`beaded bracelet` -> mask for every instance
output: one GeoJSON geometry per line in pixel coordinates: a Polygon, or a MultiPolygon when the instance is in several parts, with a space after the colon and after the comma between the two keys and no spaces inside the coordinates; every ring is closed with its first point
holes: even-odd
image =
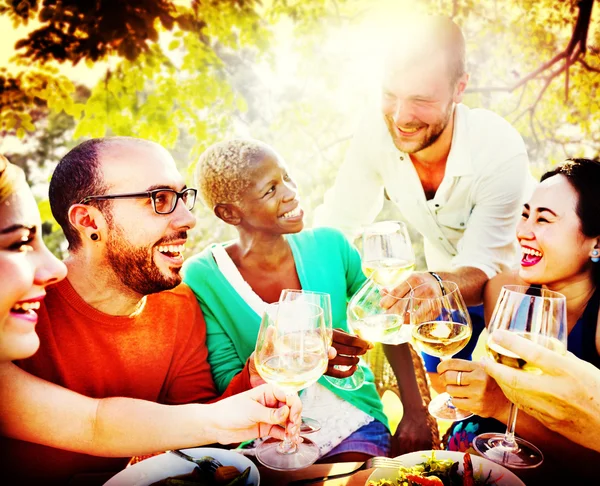
{"type": "Polygon", "coordinates": [[[437,281],[440,287],[442,294],[442,295],[446,295],[446,291],[444,287],[442,278],[436,273],[434,272],[429,272],[437,281]]]}

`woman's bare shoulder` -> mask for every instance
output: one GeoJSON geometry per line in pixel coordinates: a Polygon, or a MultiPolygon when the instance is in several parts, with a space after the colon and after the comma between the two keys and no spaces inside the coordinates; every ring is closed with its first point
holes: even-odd
{"type": "Polygon", "coordinates": [[[496,290],[496,293],[499,293],[501,288],[505,285],[530,285],[518,276],[519,274],[517,269],[514,270],[506,271],[498,274],[488,281],[485,288],[486,292],[493,289],[496,290]]]}

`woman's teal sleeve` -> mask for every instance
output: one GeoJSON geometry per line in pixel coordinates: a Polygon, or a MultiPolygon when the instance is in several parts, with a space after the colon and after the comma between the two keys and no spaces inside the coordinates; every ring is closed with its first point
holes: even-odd
{"type": "Polygon", "coordinates": [[[207,329],[207,337],[208,359],[214,380],[218,390],[221,393],[226,389],[233,377],[243,369],[245,364],[240,358],[234,346],[233,342],[222,324],[215,317],[212,311],[204,302],[200,300],[200,305],[203,311],[207,329]]]}

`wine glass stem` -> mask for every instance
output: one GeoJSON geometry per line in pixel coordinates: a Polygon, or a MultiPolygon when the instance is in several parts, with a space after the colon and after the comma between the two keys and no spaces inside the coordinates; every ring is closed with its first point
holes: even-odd
{"type": "MultiPolygon", "coordinates": [[[[451,395],[450,397],[449,395],[446,401],[446,406],[451,409],[453,410],[457,407],[453,404],[451,395]]],[[[446,361],[452,358],[450,357],[452,356],[444,356],[439,358],[441,362],[442,361],[446,361]]]]}
{"type": "MultiPolygon", "coordinates": [[[[277,451],[282,454],[293,454],[297,451],[298,433],[294,434],[291,434],[286,426],[286,428],[284,436],[284,440],[277,446],[277,451]]],[[[290,393],[291,395],[296,393],[290,393]]]]}
{"type": "Polygon", "coordinates": [[[284,440],[279,444],[278,449],[277,449],[279,453],[284,454],[292,454],[296,452],[297,448],[296,444],[292,441],[291,435],[286,432],[284,440]]]}
{"type": "Polygon", "coordinates": [[[507,427],[503,441],[503,446],[510,449],[514,450],[518,448],[518,447],[515,441],[515,430],[518,408],[512,402],[510,406],[509,416],[507,422],[507,427]]]}

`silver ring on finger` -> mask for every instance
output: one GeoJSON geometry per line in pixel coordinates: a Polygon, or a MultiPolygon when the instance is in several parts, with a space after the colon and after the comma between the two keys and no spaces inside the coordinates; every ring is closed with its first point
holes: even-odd
{"type": "Polygon", "coordinates": [[[462,386],[462,376],[463,372],[462,371],[458,371],[457,376],[456,382],[456,386],[462,386]]]}

